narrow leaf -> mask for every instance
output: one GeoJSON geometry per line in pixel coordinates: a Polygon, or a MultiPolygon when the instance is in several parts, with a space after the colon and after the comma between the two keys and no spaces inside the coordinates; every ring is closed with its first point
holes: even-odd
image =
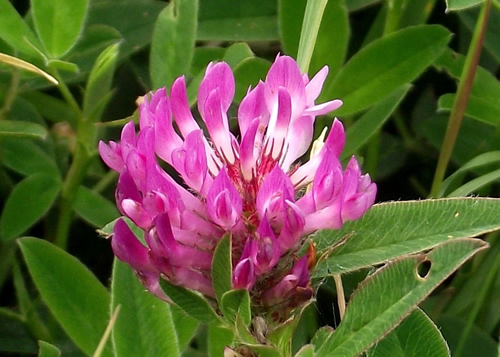
{"type": "Polygon", "coordinates": [[[118,57],[119,44],[112,44],[101,53],[97,59],[90,73],[84,97],[83,112],[85,118],[93,122],[97,121],[102,113],[103,106],[100,104],[107,96],[111,88],[111,85],[118,57]],[[102,108],[99,113],[94,113],[98,108],[102,108]]]}
{"type": "Polygon", "coordinates": [[[451,185],[466,173],[467,173],[476,169],[482,167],[489,165],[498,165],[500,162],[500,151],[492,151],[481,154],[469,161],[463,165],[443,182],[441,189],[440,196],[444,195],[450,185],[451,185]]]}
{"type": "Polygon", "coordinates": [[[44,173],[54,177],[60,176],[60,172],[54,158],[49,155],[39,144],[40,143],[32,140],[21,140],[13,138],[5,139],[0,140],[0,147],[2,151],[2,156],[3,164],[10,169],[23,175],[28,176],[40,173],[44,173]]]}
{"type": "Polygon", "coordinates": [[[231,254],[232,250],[231,246],[231,237],[228,233],[219,242],[214,253],[212,264],[212,271],[213,283],[215,294],[219,303],[222,301],[222,297],[227,291],[231,290],[232,284],[232,271],[231,254]]]}
{"type": "Polygon", "coordinates": [[[472,180],[461,186],[449,194],[448,197],[454,197],[467,196],[492,183],[497,182],[500,177],[500,169],[498,169],[483,175],[472,180]]]}
{"type": "Polygon", "coordinates": [[[40,57],[38,52],[29,44],[31,44],[39,48],[40,45],[35,35],[14,7],[9,0],[0,0],[0,36],[7,44],[25,54],[32,55],[40,57]]]}
{"type": "Polygon", "coordinates": [[[345,104],[335,113],[339,115],[344,115],[354,113],[367,108],[382,99],[399,87],[416,79],[439,55],[445,48],[450,39],[451,34],[446,28],[436,25],[421,25],[400,30],[373,42],[361,50],[348,61],[331,84],[324,91],[324,97],[330,97],[341,98],[345,104]],[[391,56],[386,55],[391,52],[391,56]]]}
{"type": "MultiPolygon", "coordinates": [[[[490,102],[492,101],[471,94],[468,100],[467,107],[465,111],[465,116],[466,116],[497,127],[500,121],[500,104],[490,102]]],[[[438,101],[438,111],[445,112],[451,112],[456,95],[454,94],[443,94],[438,101]]]]}
{"type": "Polygon", "coordinates": [[[317,352],[317,356],[327,356],[352,357],[357,356],[380,339],[400,322],[402,318],[415,308],[417,304],[421,301],[437,286],[469,258],[479,251],[486,248],[487,244],[480,240],[470,239],[459,239],[442,244],[429,253],[401,259],[386,265],[364,281],[352,296],[341,324],[317,352]],[[420,271],[421,264],[428,264],[428,270],[424,272],[420,271]]]}
{"type": "Polygon", "coordinates": [[[297,352],[294,357],[315,357],[314,346],[309,344],[304,346],[298,351],[297,352]]]}
{"type": "Polygon", "coordinates": [[[77,214],[90,224],[97,228],[103,227],[107,223],[119,217],[119,213],[116,207],[116,205],[101,195],[83,186],[79,186],[73,208],[77,214]]]}
{"type": "Polygon", "coordinates": [[[88,0],[74,0],[70,1],[60,0],[53,0],[49,1],[41,0],[31,0],[31,7],[36,30],[48,54],[52,58],[59,58],[71,49],[76,42],[82,30],[88,6],[88,0]]]}
{"type": "Polygon", "coordinates": [[[160,14],[156,22],[153,34],[152,40],[150,62],[150,75],[154,89],[165,86],[169,87],[177,77],[189,72],[193,56],[195,44],[198,13],[198,0],[177,0],[170,3],[160,14]]]}
{"type": "Polygon", "coordinates": [[[500,199],[484,198],[451,198],[444,199],[416,201],[392,202],[374,205],[360,220],[348,222],[339,230],[326,230],[318,232],[313,238],[317,245],[318,253],[328,253],[318,261],[314,277],[322,277],[352,271],[384,262],[402,255],[410,254],[429,249],[444,242],[457,238],[472,237],[489,232],[500,229],[500,218],[497,213],[500,209],[500,199]],[[332,241],[337,241],[343,237],[348,237],[347,241],[337,249],[329,252],[328,248],[332,241]]]}
{"type": "Polygon", "coordinates": [[[248,290],[244,289],[240,289],[238,290],[232,290],[227,292],[222,296],[220,306],[221,310],[224,315],[224,318],[235,323],[237,315],[245,325],[249,327],[251,320],[250,299],[249,295],[248,290]]]}
{"type": "Polygon", "coordinates": [[[61,355],[61,351],[55,346],[51,344],[44,341],[39,341],[39,347],[40,347],[38,356],[41,357],[58,357],[61,355]]]}
{"type": "Polygon", "coordinates": [[[17,184],[9,196],[5,204],[2,215],[0,218],[0,234],[3,239],[8,240],[18,237],[26,231],[41,218],[43,217],[53,204],[61,188],[61,183],[59,178],[42,173],[29,176],[17,184]]]}
{"type": "Polygon", "coordinates": [[[0,137],[21,138],[28,138],[45,139],[47,135],[47,131],[42,125],[34,123],[28,122],[9,120],[2,120],[0,123],[0,137]]]}
{"type": "Polygon", "coordinates": [[[226,346],[230,346],[234,339],[234,332],[231,330],[226,328],[222,328],[214,326],[208,326],[208,357],[217,357],[224,356],[224,350],[226,346]]]}
{"type": "MultiPolygon", "coordinates": [[[[86,353],[90,355],[95,351],[106,328],[109,317],[110,296],[107,290],[89,270],[74,257],[59,248],[44,240],[28,237],[17,240],[33,280],[38,289],[43,300],[70,338],[86,353]]],[[[112,356],[111,347],[109,343],[101,356],[112,356]]]]}
{"type": "Polygon", "coordinates": [[[158,299],[146,290],[127,264],[115,259],[112,278],[112,294],[111,301],[113,310],[120,305],[120,312],[112,333],[113,344],[115,349],[115,356],[136,356],[153,357],[162,355],[171,356],[180,356],[180,350],[176,331],[169,305],[165,302],[158,299]]]}
{"type": "Polygon", "coordinates": [[[447,7],[446,11],[457,11],[466,9],[472,7],[476,6],[484,2],[486,0],[446,0],[446,3],[447,7]]]}
{"type": "Polygon", "coordinates": [[[165,293],[170,297],[175,304],[190,316],[200,321],[209,325],[220,325],[221,319],[210,305],[208,301],[200,295],[194,292],[179,286],[174,285],[164,279],[160,279],[160,284],[165,293]]]}
{"type": "Polygon", "coordinates": [[[366,143],[367,143],[372,136],[379,131],[382,126],[406,95],[411,86],[409,85],[404,85],[379,102],[368,111],[351,126],[348,129],[346,133],[346,144],[342,153],[342,160],[347,159],[366,143]]]}
{"type": "Polygon", "coordinates": [[[56,85],[58,84],[58,81],[52,76],[34,65],[30,63],[12,56],[6,54],[0,53],[0,62],[2,62],[13,66],[36,74],[41,76],[45,78],[53,84],[56,85]]]}
{"type": "Polygon", "coordinates": [[[366,355],[369,357],[386,357],[384,356],[399,357],[415,356],[424,357],[450,357],[450,352],[448,346],[440,331],[431,319],[421,310],[417,308],[394,330],[387,336],[376,344],[376,346],[366,355]]]}

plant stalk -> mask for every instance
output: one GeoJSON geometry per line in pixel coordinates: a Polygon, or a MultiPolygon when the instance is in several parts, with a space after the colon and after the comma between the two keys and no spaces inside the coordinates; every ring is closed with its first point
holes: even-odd
{"type": "Polygon", "coordinates": [[[476,25],[471,43],[465,61],[458,87],[457,92],[452,109],[437,165],[431,189],[430,197],[438,197],[445,174],[448,165],[457,139],[473,84],[485,36],[492,0],[487,0],[482,6],[476,25]]]}

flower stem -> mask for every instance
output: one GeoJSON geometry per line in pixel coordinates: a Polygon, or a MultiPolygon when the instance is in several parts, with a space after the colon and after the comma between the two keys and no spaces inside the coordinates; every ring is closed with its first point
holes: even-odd
{"type": "Polygon", "coordinates": [[[77,145],[75,151],[74,157],[63,184],[61,195],[60,212],[56,228],[56,233],[54,243],[60,248],[65,249],[67,245],[67,241],[73,213],[72,208],[79,187],[85,175],[89,162],[89,149],[92,144],[93,137],[92,133],[96,131],[93,125],[85,120],[82,110],[55,68],[53,74],[59,82],[58,88],[64,98],[75,112],[77,119],[77,145]]]}
{"type": "Polygon", "coordinates": [[[487,0],[482,6],[476,25],[471,43],[465,61],[458,87],[457,92],[450,116],[448,124],[437,165],[430,195],[432,197],[438,197],[445,174],[462,122],[472,87],[482,48],[486,31],[492,0],[487,0]]]}
{"type": "Polygon", "coordinates": [[[308,0],[306,7],[302,26],[297,58],[297,62],[302,72],[307,74],[309,67],[314,49],[318,32],[320,27],[321,21],[327,2],[327,0],[308,0]]]}

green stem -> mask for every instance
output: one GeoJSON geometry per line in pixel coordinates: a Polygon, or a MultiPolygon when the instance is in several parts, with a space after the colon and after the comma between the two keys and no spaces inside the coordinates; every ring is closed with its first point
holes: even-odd
{"type": "Polygon", "coordinates": [[[384,36],[395,31],[399,29],[402,12],[405,2],[405,0],[388,0],[387,2],[388,10],[384,28],[384,36]]]}
{"type": "Polygon", "coordinates": [[[0,120],[4,120],[11,108],[17,96],[20,80],[20,75],[19,70],[15,69],[11,71],[12,75],[11,83],[8,91],[7,91],[3,106],[0,111],[0,120]]]}
{"type": "MultiPolygon", "coordinates": [[[[364,167],[367,173],[368,171],[372,179],[376,179],[377,172],[379,161],[379,157],[381,134],[380,129],[370,140],[367,145],[367,149],[364,167]]],[[[405,0],[387,0],[387,13],[385,21],[383,37],[399,29],[402,12],[405,0]]]]}
{"type": "Polygon", "coordinates": [[[89,149],[93,144],[95,129],[94,125],[86,120],[83,116],[83,112],[58,72],[54,68],[53,74],[59,82],[58,88],[65,99],[75,112],[77,117],[77,145],[73,159],[63,184],[61,193],[60,212],[56,228],[56,234],[54,243],[62,249],[66,249],[71,222],[73,215],[73,204],[79,187],[85,175],[90,160],[89,149]]]}
{"type": "Polygon", "coordinates": [[[315,45],[317,36],[326,4],[327,4],[327,0],[308,0],[306,7],[301,32],[297,60],[299,67],[303,73],[307,73],[308,71],[315,45]]]}
{"type": "MultiPolygon", "coordinates": [[[[474,304],[471,309],[467,319],[465,327],[461,334],[457,348],[454,356],[460,357],[462,356],[466,343],[477,316],[486,299],[488,294],[494,283],[498,273],[500,272],[500,255],[497,255],[495,260],[482,283],[479,291],[475,297],[474,304]]],[[[500,244],[500,242],[497,238],[496,244],[500,244]]]]}
{"type": "Polygon", "coordinates": [[[451,156],[461,125],[471,91],[483,44],[487,26],[491,5],[491,0],[487,0],[483,5],[477,21],[470,47],[466,57],[455,99],[448,124],[437,165],[431,191],[431,197],[438,197],[445,174],[446,169],[449,163],[451,156]]]}

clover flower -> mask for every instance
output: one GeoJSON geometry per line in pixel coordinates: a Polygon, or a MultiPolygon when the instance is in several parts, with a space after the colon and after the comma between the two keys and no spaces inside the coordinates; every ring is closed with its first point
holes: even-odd
{"type": "Polygon", "coordinates": [[[302,165],[298,161],[308,150],[312,142],[315,117],[331,112],[343,105],[339,99],[315,105],[328,71],[326,66],[310,80],[301,73],[295,61],[288,56],[278,56],[269,71],[265,80],[249,91],[241,102],[237,112],[238,136],[231,132],[227,113],[233,100],[235,85],[232,71],[226,63],[209,64],[199,88],[197,104],[207,135],[195,119],[188,104],[185,80],[183,76],[174,81],[169,95],[164,87],[149,95],[140,106],[138,134],[132,121],[123,128],[120,143],[100,143],[99,150],[102,158],[109,167],[119,173],[116,201],[120,212],[144,231],[144,241],[139,241],[122,218],[116,222],[111,245],[116,256],[129,264],[151,292],[164,300],[169,300],[159,286],[159,279],[164,278],[173,284],[197,291],[208,297],[214,297],[211,270],[213,253],[222,236],[229,233],[232,241],[232,288],[250,290],[254,307],[265,309],[280,306],[285,309],[291,309],[310,299],[312,295],[309,272],[314,264],[312,251],[299,259],[298,254],[309,234],[321,229],[339,229],[345,221],[357,219],[374,203],[376,187],[368,175],[363,175],[355,158],[343,169],[339,159],[345,140],[344,130],[341,122],[334,118],[330,131],[319,152],[302,165]]]}

